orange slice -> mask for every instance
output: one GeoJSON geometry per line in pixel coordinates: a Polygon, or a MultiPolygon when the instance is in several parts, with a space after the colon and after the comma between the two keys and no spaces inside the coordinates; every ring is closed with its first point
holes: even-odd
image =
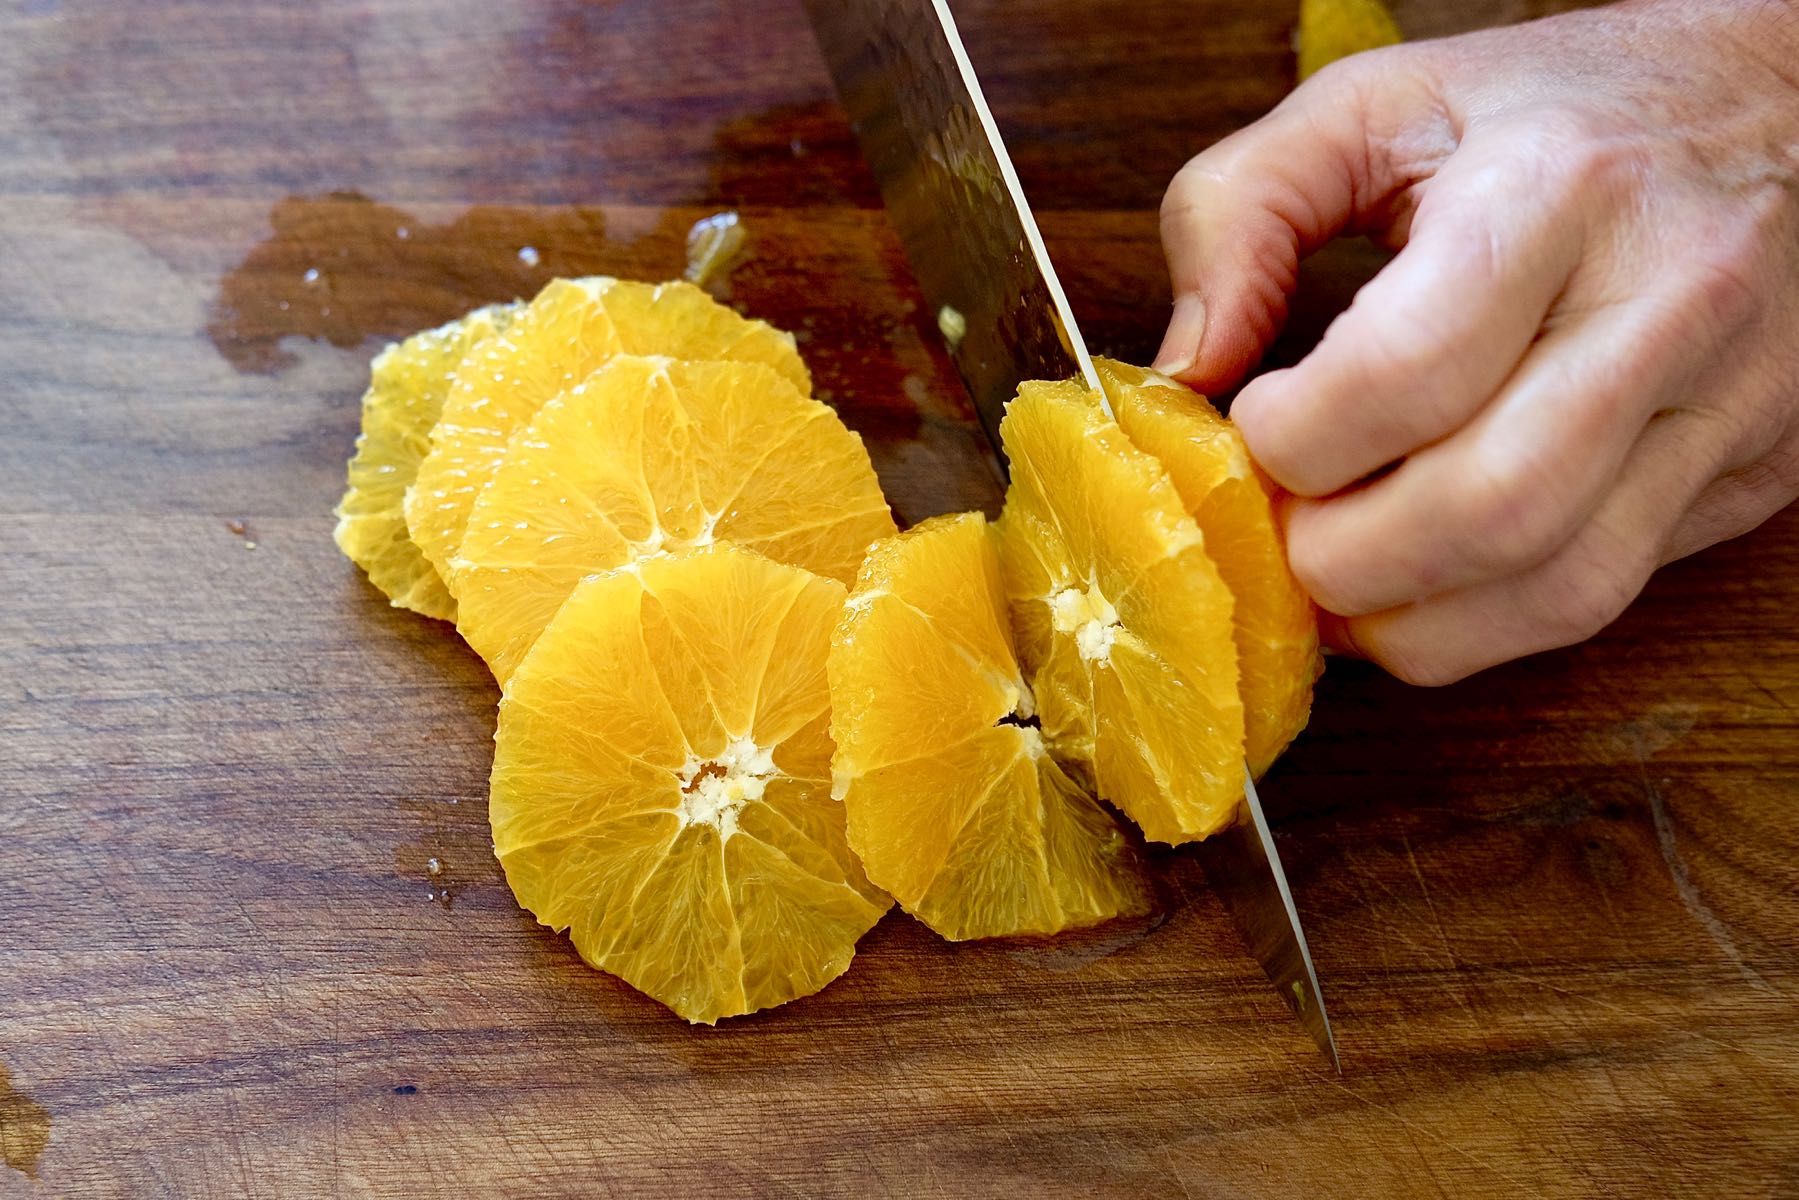
{"type": "Polygon", "coordinates": [[[1242,437],[1202,396],[1158,373],[1099,358],[1096,365],[1119,422],[1132,444],[1158,458],[1203,534],[1206,549],[1233,596],[1234,640],[1238,651],[1248,764],[1259,777],[1307,723],[1314,684],[1322,669],[1315,609],[1289,568],[1270,500],[1272,486],[1254,466],[1242,437]]]}
{"type": "Polygon", "coordinates": [[[574,586],[587,574],[622,566],[651,554],[728,541],[839,580],[852,581],[867,546],[895,527],[861,441],[827,406],[805,397],[773,369],[756,363],[691,362],[621,355],[571,390],[545,404],[516,436],[475,505],[451,577],[460,604],[459,629],[503,684],[574,586]]]}
{"type": "Polygon", "coordinates": [[[856,943],[891,903],[866,878],[845,841],[842,806],[831,798],[826,656],[845,593],[841,584],[736,548],[719,546],[654,559],[582,582],[514,675],[501,703],[489,805],[494,845],[515,895],[544,925],[567,931],[582,956],[694,1022],[710,1023],[815,993],[848,968],[856,943]]]}
{"type": "Polygon", "coordinates": [[[843,800],[850,841],[871,879],[932,929],[950,939],[1058,932],[1148,910],[1137,855],[1113,816],[1086,794],[1052,759],[1033,720],[1033,703],[1014,654],[998,560],[984,517],[969,513],[934,519],[872,547],[833,639],[829,663],[837,792],[843,800]]]}
{"type": "Polygon", "coordinates": [[[334,538],[340,548],[394,604],[437,619],[454,620],[455,603],[439,576],[408,534],[403,510],[405,491],[412,484],[429,446],[429,431],[439,417],[454,371],[468,351],[505,327],[519,305],[482,308],[460,319],[387,347],[372,363],[370,385],[362,400],[361,430],[348,469],[348,488],[338,507],[334,538]]]}
{"type": "Polygon", "coordinates": [[[1019,652],[1050,750],[1096,791],[1131,817],[1152,840],[1176,843],[1202,838],[1229,823],[1243,786],[1244,720],[1233,635],[1231,594],[1205,549],[1203,535],[1157,459],[1134,447],[1087,390],[1075,383],[1026,383],[1010,406],[1000,429],[1013,471],[998,529],[1002,571],[1019,652]]]}
{"type": "Polygon", "coordinates": [[[480,489],[492,475],[510,439],[546,401],[583,380],[617,353],[660,354],[683,359],[749,361],[769,365],[805,393],[810,379],[789,335],[724,307],[700,289],[684,282],[649,284],[605,278],[552,281],[502,334],[485,342],[459,366],[431,438],[431,447],[406,498],[405,512],[411,536],[446,581],[480,489]]]}

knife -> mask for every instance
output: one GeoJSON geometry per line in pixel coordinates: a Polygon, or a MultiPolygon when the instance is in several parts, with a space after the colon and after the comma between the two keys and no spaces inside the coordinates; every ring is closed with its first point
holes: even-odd
{"type": "MultiPolygon", "coordinates": [[[[816,38],[919,285],[1004,468],[998,427],[1006,405],[1024,380],[1082,377],[1113,415],[945,0],[804,0],[816,38]]],[[[1335,1043],[1303,930],[1250,773],[1233,824],[1198,846],[1208,878],[1251,950],[1299,1021],[1340,1072],[1335,1043]]]]}

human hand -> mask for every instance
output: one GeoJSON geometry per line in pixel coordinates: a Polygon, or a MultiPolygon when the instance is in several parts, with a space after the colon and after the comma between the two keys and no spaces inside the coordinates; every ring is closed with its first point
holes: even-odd
{"type": "Polygon", "coordinates": [[[1585,639],[1613,621],[1659,565],[1749,530],[1799,495],[1799,5],[1790,0],[1648,0],[1444,40],[1376,50],[1325,68],[1264,119],[1205,150],[1176,175],[1162,207],[1163,234],[1177,302],[1157,366],[1205,392],[1229,388],[1254,364],[1280,327],[1301,257],[1341,233],[1366,233],[1400,250],[1299,365],[1261,375],[1242,388],[1230,410],[1259,463],[1291,495],[1285,514],[1291,566],[1326,613],[1325,639],[1418,684],[1444,684],[1503,660],[1585,639]]]}

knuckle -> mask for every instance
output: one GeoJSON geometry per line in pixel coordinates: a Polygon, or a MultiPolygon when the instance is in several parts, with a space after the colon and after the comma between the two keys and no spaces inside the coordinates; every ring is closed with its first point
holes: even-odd
{"type": "Polygon", "coordinates": [[[1310,99],[1321,102],[1334,102],[1341,94],[1364,95],[1416,69],[1417,47],[1401,43],[1361,51],[1333,61],[1315,71],[1292,95],[1299,97],[1310,91],[1310,99]]]}
{"type": "Polygon", "coordinates": [[[1473,389],[1458,347],[1466,343],[1452,316],[1436,316],[1412,308],[1402,323],[1373,314],[1357,330],[1347,331],[1340,340],[1354,344],[1344,346],[1360,365],[1358,406],[1373,407],[1382,422],[1405,443],[1398,449],[1409,450],[1450,430],[1466,416],[1458,400],[1473,389]]]}
{"type": "Polygon", "coordinates": [[[1533,112],[1517,134],[1515,146],[1523,166],[1532,173],[1534,183],[1548,194],[1563,199],[1587,201],[1615,192],[1641,178],[1647,166],[1647,152],[1640,142],[1620,133],[1615,121],[1585,107],[1570,105],[1533,112]]]}
{"type": "Polygon", "coordinates": [[[1378,57],[1376,52],[1367,51],[1334,60],[1324,65],[1302,82],[1292,95],[1308,100],[1318,100],[1347,91],[1359,91],[1366,83],[1369,60],[1378,57]]]}
{"type": "Polygon", "coordinates": [[[1196,156],[1183,165],[1172,178],[1162,198],[1159,214],[1163,226],[1185,217],[1195,209],[1198,193],[1203,186],[1200,180],[1200,157],[1196,156]]]}
{"type": "Polygon", "coordinates": [[[1471,672],[1438,653],[1434,654],[1427,648],[1400,641],[1392,645],[1377,647],[1373,659],[1396,678],[1411,685],[1430,688],[1443,687],[1465,678],[1471,672]]]}
{"type": "Polygon", "coordinates": [[[1799,436],[1789,434],[1787,438],[1770,448],[1764,457],[1755,464],[1760,470],[1758,490],[1774,495],[1779,503],[1784,505],[1799,497],[1799,436]]]}
{"type": "Polygon", "coordinates": [[[1292,396],[1282,394],[1281,381],[1284,375],[1271,373],[1248,384],[1231,404],[1230,414],[1257,464],[1287,490],[1302,496],[1310,494],[1304,484],[1306,456],[1301,440],[1306,425],[1292,396]]]}
{"type": "Polygon", "coordinates": [[[1618,618],[1635,598],[1648,577],[1648,567],[1638,567],[1632,560],[1573,561],[1549,580],[1537,614],[1540,627],[1549,640],[1544,648],[1573,644],[1594,636],[1618,618]]]}
{"type": "Polygon", "coordinates": [[[1491,575],[1512,573],[1538,564],[1557,548],[1566,532],[1566,517],[1557,482],[1529,455],[1517,453],[1478,460],[1462,479],[1456,516],[1461,535],[1459,553],[1465,564],[1491,575]]]}
{"type": "Polygon", "coordinates": [[[1689,259],[1690,265],[1675,290],[1677,317],[1689,340],[1695,325],[1728,342],[1761,317],[1771,288],[1767,284],[1765,247],[1759,232],[1745,222],[1716,223],[1699,232],[1689,259]]]}
{"type": "Polygon", "coordinates": [[[1373,381],[1395,385],[1410,380],[1434,365],[1440,340],[1437,330],[1407,321],[1402,329],[1390,319],[1392,314],[1377,312],[1365,291],[1359,294],[1345,314],[1327,329],[1323,343],[1359,363],[1363,373],[1373,381]]]}
{"type": "Polygon", "coordinates": [[[1305,590],[1322,609],[1343,616],[1359,615],[1359,606],[1354,602],[1355,580],[1350,570],[1351,559],[1332,550],[1332,539],[1315,536],[1303,514],[1298,514],[1288,532],[1288,555],[1290,568],[1305,590]]]}
{"type": "Polygon", "coordinates": [[[1159,218],[1165,231],[1172,224],[1197,216],[1205,217],[1215,197],[1222,192],[1227,195],[1233,180],[1255,174],[1255,159],[1260,139],[1258,125],[1251,125],[1226,136],[1187,160],[1176,172],[1164,193],[1159,211],[1159,218]]]}

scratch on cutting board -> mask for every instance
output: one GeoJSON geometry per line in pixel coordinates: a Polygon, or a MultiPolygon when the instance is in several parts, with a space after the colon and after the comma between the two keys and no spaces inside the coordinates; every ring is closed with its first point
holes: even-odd
{"type": "MultiPolygon", "coordinates": [[[[1521,1194],[1531,1194],[1526,1190],[1524,1181],[1506,1173],[1487,1159],[1448,1139],[1435,1131],[1408,1118],[1397,1107],[1364,1095],[1341,1080],[1309,1066],[1300,1068],[1316,1080],[1336,1088],[1363,1105],[1381,1112],[1395,1120],[1414,1137],[1421,1135],[1430,1143],[1459,1155],[1469,1162],[1520,1189],[1521,1194]]],[[[1441,1193],[1441,1183],[1432,1175],[1432,1181],[1441,1193]]],[[[1420,1159],[1428,1164],[1421,1154],[1420,1159]]]]}
{"type": "Polygon", "coordinates": [[[0,1064],[0,1164],[36,1180],[38,1162],[50,1139],[51,1119],[49,1111],[32,1099],[12,1087],[10,1073],[0,1064]]]}
{"type": "Polygon", "coordinates": [[[1765,989],[1772,985],[1749,964],[1731,936],[1728,927],[1704,901],[1679,850],[1673,823],[1664,798],[1650,771],[1650,758],[1660,750],[1682,738],[1694,728],[1700,714],[1699,706],[1691,703],[1672,703],[1655,706],[1638,719],[1626,722],[1613,732],[1614,745],[1628,752],[1634,761],[1649,808],[1659,850],[1672,882],[1685,909],[1747,980],[1765,989]]]}
{"type": "Polygon", "coordinates": [[[1707,905],[1694,884],[1677,844],[1673,824],[1660,791],[1643,767],[1642,780],[1661,854],[1675,889],[1688,913],[1699,923],[1745,978],[1761,987],[1770,987],[1768,981],[1748,963],[1730,935],[1728,927],[1707,905]]]}
{"type": "Polygon", "coordinates": [[[1683,739],[1695,727],[1702,712],[1699,705],[1689,702],[1669,702],[1653,706],[1638,717],[1619,724],[1611,730],[1604,747],[1619,759],[1627,759],[1636,768],[1651,816],[1660,854],[1682,906],[1747,980],[1765,989],[1770,986],[1766,979],[1751,967],[1731,936],[1728,927],[1703,900],[1677,843],[1674,825],[1661,790],[1651,775],[1651,759],[1661,750],[1683,739]]]}

